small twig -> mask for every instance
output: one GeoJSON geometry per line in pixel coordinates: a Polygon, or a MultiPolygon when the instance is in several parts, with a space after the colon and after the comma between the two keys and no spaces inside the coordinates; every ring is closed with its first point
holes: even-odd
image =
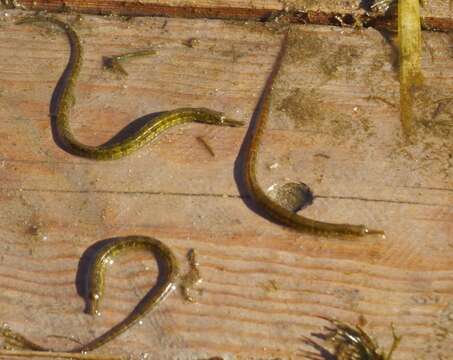
{"type": "Polygon", "coordinates": [[[148,49],[146,50],[139,51],[108,57],[103,57],[103,63],[104,67],[111,70],[122,74],[123,75],[127,76],[128,74],[124,68],[121,63],[127,60],[134,58],[147,56],[156,54],[156,51],[152,49],[148,49]]]}
{"type": "Polygon", "coordinates": [[[34,351],[26,351],[4,350],[0,350],[0,358],[5,357],[17,356],[18,357],[38,357],[61,358],[71,359],[92,360],[122,360],[122,358],[116,357],[104,357],[91,354],[74,353],[62,352],[56,352],[34,351]]]}
{"type": "Polygon", "coordinates": [[[396,104],[393,103],[389,101],[382,97],[373,95],[371,95],[366,98],[368,100],[380,101],[390,106],[391,107],[395,108],[397,107],[396,104]]]}
{"type": "Polygon", "coordinates": [[[213,149],[212,148],[203,137],[199,136],[195,138],[199,143],[203,145],[204,147],[212,157],[215,157],[215,153],[213,149]]]}

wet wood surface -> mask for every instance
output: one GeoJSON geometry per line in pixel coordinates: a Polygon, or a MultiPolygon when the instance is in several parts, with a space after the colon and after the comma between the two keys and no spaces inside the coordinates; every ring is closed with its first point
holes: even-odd
{"type": "MultiPolygon", "coordinates": [[[[152,285],[156,274],[153,258],[144,253],[132,253],[118,259],[108,272],[106,296],[98,318],[83,314],[84,300],[77,295],[76,276],[80,259],[87,248],[100,240],[125,235],[139,234],[156,237],[172,247],[186,270],[185,254],[191,247],[197,249],[203,281],[195,304],[186,304],[176,293],[125,334],[95,352],[101,355],[129,356],[133,359],[204,359],[214,355],[230,359],[302,359],[303,337],[322,331],[324,323],[317,314],[355,323],[363,316],[367,321],[366,329],[387,350],[392,340],[390,323],[404,339],[394,359],[446,359],[453,351],[453,218],[452,147],[453,85],[452,34],[424,32],[423,85],[416,93],[418,136],[413,144],[406,143],[401,133],[398,108],[398,80],[394,47],[375,29],[356,30],[325,26],[293,25],[288,52],[272,93],[272,106],[259,163],[259,179],[264,188],[290,181],[302,181],[310,186],[317,197],[303,215],[327,221],[361,223],[386,230],[387,237],[333,238],[293,232],[253,213],[239,195],[235,165],[246,128],[229,128],[191,124],[169,130],[156,141],[127,158],[109,162],[89,161],[72,156],[55,145],[50,129],[49,100],[69,55],[67,41],[61,32],[48,26],[14,25],[19,12],[7,10],[0,13],[0,106],[2,110],[0,154],[0,321],[35,341],[62,350],[93,338],[123,319],[152,285]],[[214,158],[196,138],[201,136],[214,149],[214,158]]],[[[201,19],[133,18],[63,15],[77,30],[83,40],[85,55],[71,120],[75,134],[84,143],[99,144],[142,115],[185,106],[204,106],[248,123],[282,40],[274,25],[201,19]],[[102,70],[101,57],[151,47],[157,49],[157,55],[127,63],[128,78],[102,70]],[[187,39],[197,39],[194,46],[187,46],[187,39]]]]}

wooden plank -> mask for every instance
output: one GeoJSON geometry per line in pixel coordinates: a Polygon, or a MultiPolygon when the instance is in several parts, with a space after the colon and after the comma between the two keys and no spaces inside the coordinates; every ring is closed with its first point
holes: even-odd
{"type": "MultiPolygon", "coordinates": [[[[20,0],[19,4],[29,9],[54,11],[63,10],[72,10],[92,14],[110,14],[140,16],[158,16],[225,19],[271,21],[282,15],[288,20],[295,23],[330,25],[346,24],[350,26],[355,24],[357,18],[366,26],[394,26],[388,24],[389,20],[369,11],[370,2],[355,0],[338,1],[306,0],[285,1],[279,0],[266,1],[262,0],[203,0],[199,1],[185,0],[112,0],[91,1],[81,0],[20,0]],[[337,18],[342,18],[341,23],[337,18]]],[[[453,30],[453,3],[449,0],[430,0],[422,10],[423,24],[427,30],[449,31],[453,30]]]]}
{"type": "MultiPolygon", "coordinates": [[[[141,151],[119,161],[98,163],[73,157],[56,146],[51,136],[48,112],[50,96],[69,54],[66,40],[58,30],[13,24],[19,13],[11,11],[0,13],[0,106],[2,110],[0,154],[0,176],[2,207],[0,214],[0,320],[42,344],[67,349],[74,344],[51,335],[74,337],[84,343],[122,319],[152,284],[155,271],[152,258],[145,254],[131,254],[120,259],[109,271],[106,297],[98,318],[83,314],[83,303],[74,286],[79,259],[89,246],[105,238],[131,234],[142,234],[159,238],[174,249],[183,265],[186,250],[197,248],[204,280],[197,304],[185,304],[176,294],[122,336],[98,350],[98,354],[154,359],[199,359],[219,355],[227,359],[301,358],[302,338],[323,329],[318,314],[354,322],[362,315],[368,320],[367,330],[387,349],[391,341],[390,322],[404,338],[395,358],[420,360],[447,357],[452,353],[453,274],[452,267],[453,198],[451,129],[453,73],[451,34],[424,33],[423,69],[426,81],[417,98],[418,123],[424,131],[415,144],[404,144],[399,125],[397,72],[393,67],[392,47],[373,29],[357,31],[335,27],[294,26],[288,54],[273,90],[270,120],[259,162],[259,177],[264,188],[291,180],[307,182],[319,198],[303,214],[324,220],[363,223],[386,230],[387,239],[369,238],[351,241],[295,233],[259,217],[245,206],[233,177],[234,165],[246,128],[232,129],[192,124],[171,130],[141,151]],[[214,149],[214,159],[195,139],[202,135],[214,149]],[[274,281],[278,289],[271,290],[268,281],[274,281]]],[[[248,122],[279,47],[280,37],[264,25],[207,20],[137,18],[126,21],[113,17],[84,16],[74,24],[83,40],[85,58],[71,119],[76,135],[84,142],[95,144],[105,141],[130,122],[144,114],[184,106],[203,106],[225,112],[228,116],[248,122]],[[130,75],[126,79],[102,70],[101,57],[151,47],[158,49],[156,56],[131,61],[126,67],[130,75]],[[182,43],[191,37],[199,41],[192,49],[182,43]]]]}

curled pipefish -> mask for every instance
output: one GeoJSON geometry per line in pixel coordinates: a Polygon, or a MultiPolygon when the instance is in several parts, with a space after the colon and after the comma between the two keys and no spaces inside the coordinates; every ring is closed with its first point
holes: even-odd
{"type": "Polygon", "coordinates": [[[301,232],[308,231],[325,234],[349,234],[361,236],[369,234],[379,234],[383,235],[384,231],[370,229],[364,225],[340,224],[314,220],[300,215],[283,207],[273,200],[263,191],[258,182],[256,172],[256,164],[261,140],[268,117],[269,109],[269,99],[275,78],[281,66],[288,45],[289,29],[285,34],[282,41],[280,49],[269,76],[253,113],[248,132],[246,136],[249,140],[245,139],[242,150],[245,158],[241,170],[245,177],[245,184],[249,193],[256,204],[264,211],[264,215],[276,222],[287,226],[301,232]]]}
{"type": "MultiPolygon", "coordinates": [[[[200,282],[198,267],[193,251],[189,251],[190,269],[187,275],[180,275],[177,259],[171,249],[157,239],[145,236],[126,236],[116,238],[101,244],[94,258],[89,265],[87,287],[85,293],[88,313],[92,315],[99,314],[99,304],[103,297],[105,283],[104,278],[106,268],[113,258],[126,250],[143,249],[152,253],[157,261],[159,272],[156,284],[140,301],[126,318],[92,341],[65,352],[75,353],[92,351],[96,349],[120,335],[136,323],[144,316],[156,307],[175,289],[177,284],[182,283],[183,291],[187,293],[187,288],[200,282]]],[[[0,334],[4,337],[7,347],[39,351],[56,351],[39,345],[29,340],[20,334],[12,331],[9,327],[1,327],[0,334]]],[[[192,300],[191,296],[188,300],[192,300]]]]}
{"type": "MultiPolygon", "coordinates": [[[[69,60],[57,87],[62,88],[56,99],[55,108],[51,114],[55,121],[55,133],[63,148],[70,153],[77,156],[98,160],[109,160],[121,158],[139,149],[152,140],[165,130],[174,126],[190,122],[196,122],[215,125],[236,127],[243,126],[242,122],[227,118],[223,113],[204,108],[180,108],[160,113],[154,118],[152,122],[148,122],[130,135],[120,141],[109,142],[98,146],[89,146],[78,141],[73,134],[70,126],[69,117],[70,110],[74,102],[73,92],[83,61],[81,42],[76,32],[70,24],[53,17],[40,15],[23,17],[15,24],[24,24],[40,22],[49,22],[64,30],[70,45],[70,53],[69,60]]],[[[114,58],[112,65],[116,66],[118,71],[127,74],[117,61],[132,57],[143,56],[153,54],[152,50],[127,54],[114,58]]]]}

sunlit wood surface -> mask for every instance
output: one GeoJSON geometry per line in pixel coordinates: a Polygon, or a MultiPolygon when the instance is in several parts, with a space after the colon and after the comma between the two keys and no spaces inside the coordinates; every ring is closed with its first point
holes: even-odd
{"type": "MultiPolygon", "coordinates": [[[[156,272],[151,255],[132,253],[118,259],[108,272],[106,296],[101,306],[100,318],[83,314],[84,303],[75,286],[79,260],[86,249],[100,240],[123,235],[140,234],[156,237],[172,247],[186,270],[185,254],[189,248],[197,249],[203,278],[196,304],[187,304],[175,293],[131,330],[95,352],[101,355],[129,356],[133,359],[205,359],[212,355],[230,359],[300,359],[304,337],[322,331],[324,323],[317,314],[356,323],[362,315],[367,321],[366,329],[387,350],[392,342],[391,322],[404,339],[394,358],[412,360],[447,359],[453,352],[453,216],[452,145],[453,83],[452,34],[423,32],[423,58],[424,86],[416,91],[418,141],[407,145],[401,133],[398,106],[399,87],[394,46],[373,28],[359,30],[322,26],[293,25],[288,52],[273,90],[271,111],[259,162],[259,178],[263,188],[291,181],[302,181],[310,186],[318,198],[302,214],[327,221],[359,223],[386,230],[387,237],[333,238],[297,233],[263,219],[244,204],[234,177],[235,165],[246,128],[229,128],[191,124],[169,130],[155,142],[127,158],[106,163],[80,159],[61,150],[52,139],[48,105],[56,83],[66,63],[69,49],[63,33],[49,26],[13,25],[20,12],[9,10],[0,12],[0,197],[0,321],[37,342],[62,350],[75,346],[61,335],[85,343],[125,317],[153,283],[156,272]],[[213,148],[215,158],[196,139],[200,135],[213,148]]],[[[75,135],[83,142],[99,145],[141,115],[185,106],[206,107],[225,112],[228,116],[248,123],[279,48],[281,37],[275,25],[217,20],[142,17],[129,19],[69,14],[60,17],[72,22],[83,40],[84,60],[71,119],[75,135]],[[151,47],[157,50],[156,56],[132,60],[127,65],[128,78],[103,70],[101,57],[151,47]],[[186,45],[191,37],[198,40],[192,48],[186,45]]],[[[266,1],[266,6],[280,7],[280,1],[266,1]]]]}

